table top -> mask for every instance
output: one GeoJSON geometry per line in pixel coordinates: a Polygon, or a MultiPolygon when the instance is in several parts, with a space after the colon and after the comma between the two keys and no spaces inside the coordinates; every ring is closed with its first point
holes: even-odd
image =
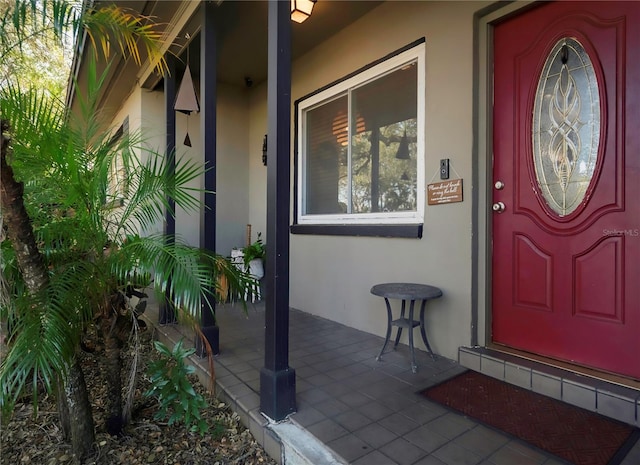
{"type": "Polygon", "coordinates": [[[441,290],[434,286],[424,284],[408,283],[381,283],[373,286],[370,292],[375,295],[388,298],[406,300],[427,300],[441,297],[443,294],[441,290]]]}

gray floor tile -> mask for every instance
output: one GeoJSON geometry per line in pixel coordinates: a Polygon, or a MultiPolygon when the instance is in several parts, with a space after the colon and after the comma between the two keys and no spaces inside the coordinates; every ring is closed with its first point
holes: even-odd
{"type": "Polygon", "coordinates": [[[446,464],[436,457],[431,455],[421,459],[413,465],[446,465],[446,464]]]}
{"type": "Polygon", "coordinates": [[[307,402],[313,405],[326,401],[332,397],[329,394],[320,388],[315,387],[299,393],[297,397],[302,401],[307,402]]]}
{"type": "Polygon", "coordinates": [[[350,410],[349,407],[338,400],[333,398],[329,398],[325,400],[316,404],[315,403],[315,408],[326,416],[329,417],[334,417],[350,410]]]}
{"type": "Polygon", "coordinates": [[[488,458],[494,465],[512,465],[516,464],[521,465],[539,465],[544,463],[549,458],[538,452],[528,448],[518,443],[512,441],[499,449],[488,458]]]}
{"type": "Polygon", "coordinates": [[[451,440],[425,427],[420,427],[404,435],[403,438],[411,442],[411,443],[428,452],[433,452],[450,441],[451,440]]]}
{"type": "Polygon", "coordinates": [[[419,424],[413,420],[405,416],[398,413],[394,413],[378,421],[380,424],[391,431],[395,432],[396,434],[401,435],[405,434],[419,427],[419,424]]]}
{"type": "Polygon", "coordinates": [[[377,421],[389,416],[395,412],[393,410],[383,405],[376,401],[372,401],[359,407],[359,411],[365,415],[373,420],[377,421]]]}
{"type": "Polygon", "coordinates": [[[350,410],[343,413],[336,415],[333,419],[339,424],[351,432],[353,432],[373,423],[373,420],[356,411],[350,410]]]}
{"type": "Polygon", "coordinates": [[[413,393],[406,395],[401,394],[397,392],[386,394],[388,395],[378,400],[383,404],[395,411],[400,411],[409,408],[413,408],[419,399],[413,396],[413,393]]]}
{"type": "Polygon", "coordinates": [[[362,457],[354,462],[353,465],[396,465],[398,462],[393,461],[388,457],[378,451],[374,451],[362,457]]]}
{"type": "Polygon", "coordinates": [[[477,465],[482,460],[481,456],[452,442],[446,444],[434,452],[433,455],[448,465],[477,465]]]}
{"type": "Polygon", "coordinates": [[[425,401],[421,401],[400,411],[400,413],[412,419],[418,423],[423,425],[428,423],[439,417],[444,415],[450,411],[432,402],[425,401]]]}
{"type": "Polygon", "coordinates": [[[309,432],[315,436],[320,440],[327,443],[345,435],[349,433],[347,430],[332,420],[327,419],[318,423],[312,424],[308,429],[309,432]]]}
{"type": "Polygon", "coordinates": [[[359,363],[352,363],[352,364],[341,367],[352,375],[354,375],[361,374],[361,373],[369,371],[369,368],[359,363]]]}
{"type": "Polygon", "coordinates": [[[426,425],[427,428],[449,439],[453,439],[459,436],[466,431],[476,426],[476,423],[466,417],[452,413],[446,413],[446,414],[437,418],[426,425]]]}
{"type": "Polygon", "coordinates": [[[367,454],[373,451],[371,446],[354,435],[346,435],[328,443],[327,445],[339,455],[350,463],[367,454]]]}
{"type": "Polygon", "coordinates": [[[353,408],[361,406],[370,402],[371,398],[370,397],[358,392],[351,391],[338,397],[340,401],[349,406],[353,408]]]}
{"type": "Polygon", "coordinates": [[[398,438],[397,434],[385,428],[381,425],[377,423],[372,423],[354,432],[355,435],[377,449],[386,444],[398,438]]]}
{"type": "Polygon", "coordinates": [[[510,439],[504,435],[499,433],[484,426],[478,425],[455,439],[454,442],[468,450],[476,453],[482,457],[487,457],[506,444],[510,439]]]}
{"type": "Polygon", "coordinates": [[[352,375],[351,371],[343,366],[339,367],[334,367],[324,372],[328,376],[334,380],[340,382],[346,378],[352,375]]]}
{"type": "Polygon", "coordinates": [[[313,367],[306,365],[308,366],[304,366],[296,368],[296,373],[297,377],[301,377],[306,379],[311,376],[315,375],[320,373],[313,367]]]}
{"type": "Polygon", "coordinates": [[[399,438],[387,444],[380,449],[381,452],[395,461],[399,464],[404,465],[411,465],[425,455],[426,451],[421,449],[407,441],[401,438],[399,438]]]}
{"type": "Polygon", "coordinates": [[[334,379],[322,373],[319,373],[312,376],[306,378],[307,382],[320,387],[331,383],[335,381],[334,379]]]}
{"type": "Polygon", "coordinates": [[[325,415],[313,407],[309,406],[305,406],[303,409],[299,407],[297,412],[291,416],[292,421],[297,423],[303,427],[307,427],[322,420],[327,419],[325,415]]]}

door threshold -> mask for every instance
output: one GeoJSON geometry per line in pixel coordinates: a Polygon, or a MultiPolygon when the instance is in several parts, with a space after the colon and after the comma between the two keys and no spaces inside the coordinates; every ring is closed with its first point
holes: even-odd
{"type": "Polygon", "coordinates": [[[640,380],[638,380],[613,373],[595,369],[555,359],[494,343],[490,343],[487,348],[510,355],[546,365],[555,368],[568,371],[580,375],[592,378],[632,389],[640,390],[640,380]]]}
{"type": "Polygon", "coordinates": [[[459,347],[458,360],[460,365],[469,369],[517,386],[617,420],[636,427],[640,427],[640,383],[635,380],[587,369],[570,364],[499,346],[493,345],[489,347],[459,347]]]}

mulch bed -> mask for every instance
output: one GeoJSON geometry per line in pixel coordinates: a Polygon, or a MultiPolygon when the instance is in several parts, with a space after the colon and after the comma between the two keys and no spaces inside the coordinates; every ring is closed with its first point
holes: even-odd
{"type": "Polygon", "coordinates": [[[611,465],[620,463],[638,438],[639,429],[594,413],[472,371],[468,371],[449,380],[426,390],[422,394],[430,399],[471,417],[489,426],[496,428],[576,465],[611,465]]]}
{"type": "MultiPolygon", "coordinates": [[[[179,425],[170,426],[153,418],[157,408],[156,404],[144,405],[149,401],[140,394],[148,389],[148,383],[143,375],[147,363],[157,357],[151,343],[151,335],[146,335],[144,340],[136,394],[136,403],[139,408],[122,436],[112,436],[106,433],[104,421],[105,407],[105,393],[99,357],[93,354],[83,353],[83,367],[91,398],[96,426],[96,441],[93,452],[81,465],[134,465],[138,464],[187,465],[228,465],[232,464],[253,465],[259,464],[270,465],[276,464],[241,423],[238,415],[226,405],[217,401],[198,381],[195,376],[190,379],[196,390],[205,396],[210,407],[201,414],[210,427],[217,423],[223,426],[222,436],[217,439],[213,433],[201,436],[179,425]]],[[[40,399],[36,416],[29,398],[17,406],[11,418],[0,425],[0,465],[32,464],[39,465],[75,464],[79,463],[71,453],[69,445],[62,441],[56,408],[55,399],[44,394],[40,399]]]]}

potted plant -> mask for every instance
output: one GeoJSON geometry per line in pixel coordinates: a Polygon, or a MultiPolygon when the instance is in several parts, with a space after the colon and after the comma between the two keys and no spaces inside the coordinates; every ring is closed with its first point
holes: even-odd
{"type": "Polygon", "coordinates": [[[261,233],[258,233],[257,239],[253,242],[250,242],[250,232],[247,233],[247,245],[242,248],[234,248],[231,252],[231,262],[238,268],[249,275],[254,281],[249,283],[244,296],[245,300],[250,300],[254,302],[261,299],[260,285],[259,281],[264,275],[264,266],[263,261],[266,255],[266,248],[261,237],[261,233]]]}
{"type": "Polygon", "coordinates": [[[264,276],[264,268],[263,263],[266,253],[266,249],[261,237],[261,233],[258,233],[256,241],[242,248],[243,260],[245,270],[253,277],[258,280],[264,276]]]}

